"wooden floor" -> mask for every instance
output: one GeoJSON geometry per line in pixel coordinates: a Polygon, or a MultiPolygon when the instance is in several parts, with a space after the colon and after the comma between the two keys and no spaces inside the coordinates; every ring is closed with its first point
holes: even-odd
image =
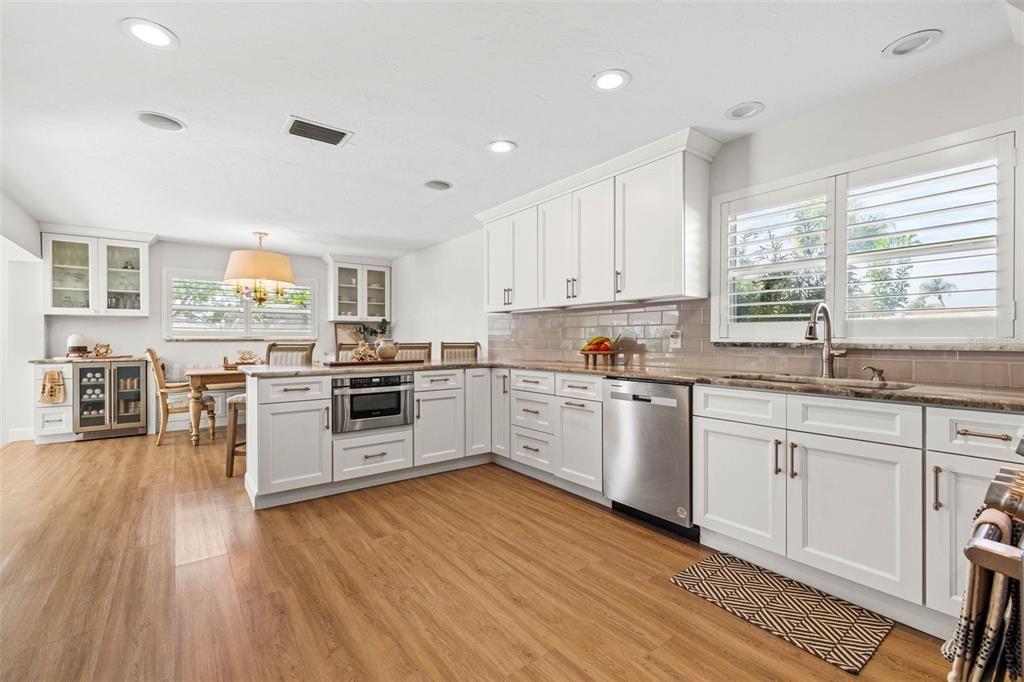
{"type": "MultiPolygon", "coordinates": [[[[251,510],[242,488],[243,457],[232,480],[223,477],[223,436],[194,450],[180,432],[159,448],[143,437],[46,446],[15,442],[0,451],[0,672],[5,680],[431,680],[848,679],[847,674],[670,584],[673,573],[707,555],[706,551],[492,464],[260,512],[251,510]]],[[[946,671],[935,639],[897,626],[861,675],[862,680],[941,679],[946,671]]]]}

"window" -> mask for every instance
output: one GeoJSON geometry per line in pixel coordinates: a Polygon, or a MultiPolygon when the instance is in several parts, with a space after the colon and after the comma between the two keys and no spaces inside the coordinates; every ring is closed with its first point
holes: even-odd
{"type": "Polygon", "coordinates": [[[855,341],[931,340],[963,343],[1014,336],[1013,132],[865,167],[806,183],[720,201],[717,273],[712,303],[718,323],[714,339],[732,341],[801,341],[804,324],[815,302],[824,300],[832,307],[835,337],[855,341]]]}
{"type": "Polygon", "coordinates": [[[235,286],[224,283],[216,273],[187,271],[167,271],[165,277],[165,338],[172,340],[207,339],[258,339],[262,340],[308,338],[315,338],[314,290],[316,284],[310,281],[300,282],[286,289],[283,297],[270,301],[263,308],[243,299],[235,292],[235,286]]]}

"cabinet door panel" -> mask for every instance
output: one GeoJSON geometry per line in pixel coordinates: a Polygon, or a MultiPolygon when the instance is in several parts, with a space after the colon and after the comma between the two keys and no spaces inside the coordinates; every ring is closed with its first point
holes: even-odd
{"type": "Polygon", "coordinates": [[[557,461],[556,475],[561,478],[598,491],[603,489],[602,402],[567,399],[560,399],[559,405],[560,431],[562,444],[561,456],[557,461]]]}
{"type": "Polygon", "coordinates": [[[983,500],[989,484],[1003,464],[998,461],[929,451],[926,457],[926,508],[924,512],[926,527],[926,606],[953,616],[960,616],[966,577],[969,565],[962,551],[971,535],[974,515],[983,500]]]}
{"type": "Polygon", "coordinates": [[[491,451],[491,420],[490,397],[491,370],[487,368],[477,368],[465,370],[466,422],[466,455],[487,453],[491,451]]]}
{"type": "Polygon", "coordinates": [[[615,176],[616,196],[615,200],[616,268],[620,275],[616,300],[632,300],[670,296],[683,294],[683,165],[682,152],[652,162],[615,176]]]}
{"type": "Polygon", "coordinates": [[[610,302],[615,300],[615,242],[614,179],[610,178],[572,193],[574,251],[576,263],[576,281],[571,288],[573,305],[610,302]]]}
{"type": "Polygon", "coordinates": [[[558,467],[557,463],[561,456],[559,438],[554,435],[543,433],[530,429],[513,426],[511,430],[512,449],[511,456],[512,460],[534,467],[552,474],[556,474],[558,467]]]}
{"type": "Polygon", "coordinates": [[[411,430],[406,427],[393,429],[383,429],[371,430],[365,435],[349,435],[333,440],[333,476],[335,481],[346,480],[413,467],[412,436],[411,430]]]}
{"type": "Polygon", "coordinates": [[[510,421],[511,399],[509,369],[492,369],[491,396],[492,450],[495,454],[506,457],[510,457],[510,421]]]}
{"type": "Polygon", "coordinates": [[[129,316],[148,316],[148,287],[149,279],[148,256],[148,245],[139,242],[99,239],[97,249],[99,274],[96,279],[100,289],[97,302],[101,311],[105,314],[129,316]]]}
{"type": "Polygon", "coordinates": [[[789,432],[789,446],[792,451],[787,496],[787,557],[917,604],[923,603],[922,462],[922,450],[811,434],[789,432]]]}
{"type": "Polygon", "coordinates": [[[541,204],[538,208],[538,254],[540,281],[539,304],[545,307],[563,306],[571,303],[571,279],[577,275],[573,254],[574,243],[573,200],[571,195],[564,195],[541,204]]]}
{"type": "Polygon", "coordinates": [[[259,494],[277,492],[330,482],[332,478],[332,434],[330,428],[330,399],[308,401],[264,404],[259,407],[259,433],[258,450],[260,459],[259,474],[259,494]]]}
{"type": "Polygon", "coordinates": [[[53,234],[43,234],[43,245],[45,294],[48,298],[44,312],[48,314],[96,314],[100,309],[97,299],[100,288],[96,273],[98,260],[96,239],[53,234]]]}
{"type": "Polygon", "coordinates": [[[365,287],[360,293],[360,302],[361,314],[366,320],[378,321],[390,318],[390,267],[382,266],[362,266],[365,287]]]}
{"type": "Polygon", "coordinates": [[[558,409],[556,403],[559,399],[552,396],[515,390],[512,394],[512,417],[511,421],[513,425],[550,433],[556,433],[558,422],[558,409]]]}
{"type": "Polygon", "coordinates": [[[487,310],[496,311],[508,310],[507,299],[507,290],[513,286],[513,246],[514,242],[511,224],[506,217],[489,223],[485,227],[487,278],[485,306],[487,310]]]}
{"type": "Polygon", "coordinates": [[[512,227],[513,237],[513,266],[511,304],[508,308],[514,310],[532,309],[538,307],[538,259],[537,236],[537,206],[511,215],[509,220],[512,227]]]}
{"type": "Polygon", "coordinates": [[[416,466],[464,457],[465,451],[465,397],[463,388],[416,393],[414,429],[414,461],[416,466]]]}
{"type": "Polygon", "coordinates": [[[698,525],[759,547],[784,555],[786,551],[786,468],[783,449],[785,445],[786,431],[781,429],[694,417],[693,456],[694,478],[694,522],[698,525]]]}

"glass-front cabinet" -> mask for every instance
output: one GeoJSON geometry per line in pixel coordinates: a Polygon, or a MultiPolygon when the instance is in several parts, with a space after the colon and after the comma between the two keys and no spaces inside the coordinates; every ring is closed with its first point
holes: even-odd
{"type": "Polygon", "coordinates": [[[329,316],[332,321],[349,322],[364,322],[390,319],[390,267],[345,262],[330,256],[326,256],[329,276],[329,316]]]}
{"type": "Polygon", "coordinates": [[[148,316],[149,301],[148,292],[148,243],[56,234],[43,234],[46,287],[49,296],[45,313],[52,315],[111,315],[148,316]]]}
{"type": "Polygon", "coordinates": [[[76,395],[74,402],[75,413],[74,428],[75,433],[86,433],[92,431],[109,430],[108,390],[109,392],[109,367],[107,362],[97,363],[76,363],[74,369],[76,395]]]}
{"type": "Polygon", "coordinates": [[[146,405],[145,382],[145,363],[139,362],[111,362],[111,369],[112,376],[111,389],[113,393],[111,401],[111,428],[116,429],[133,426],[140,426],[145,424],[146,405]]]}

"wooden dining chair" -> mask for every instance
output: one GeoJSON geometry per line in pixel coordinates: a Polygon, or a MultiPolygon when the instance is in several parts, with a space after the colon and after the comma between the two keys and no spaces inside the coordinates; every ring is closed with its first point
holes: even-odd
{"type": "MultiPolygon", "coordinates": [[[[157,437],[156,446],[161,445],[167,430],[168,416],[175,413],[188,413],[190,409],[190,388],[188,382],[178,382],[170,383],[166,381],[162,365],[156,351],[148,347],[145,352],[151,366],[154,378],[161,411],[159,431],[157,437]]],[[[216,424],[215,403],[211,396],[203,395],[201,405],[207,415],[211,441],[214,437],[216,424]]]]}
{"type": "Polygon", "coordinates": [[[481,347],[480,342],[441,342],[440,349],[441,356],[440,358],[442,362],[476,362],[479,358],[481,347]]]}
{"type": "Polygon", "coordinates": [[[432,359],[432,342],[418,343],[403,343],[398,343],[398,353],[396,357],[396,361],[411,360],[420,360],[428,362],[432,359]]]}
{"type": "MultiPolygon", "coordinates": [[[[265,357],[265,364],[271,366],[311,366],[316,342],[273,342],[268,345],[265,357]]],[[[234,457],[246,453],[237,451],[245,446],[245,440],[236,442],[237,436],[239,412],[246,410],[247,402],[245,392],[229,397],[227,401],[228,414],[227,419],[226,448],[226,477],[233,477],[234,457]]]]}

